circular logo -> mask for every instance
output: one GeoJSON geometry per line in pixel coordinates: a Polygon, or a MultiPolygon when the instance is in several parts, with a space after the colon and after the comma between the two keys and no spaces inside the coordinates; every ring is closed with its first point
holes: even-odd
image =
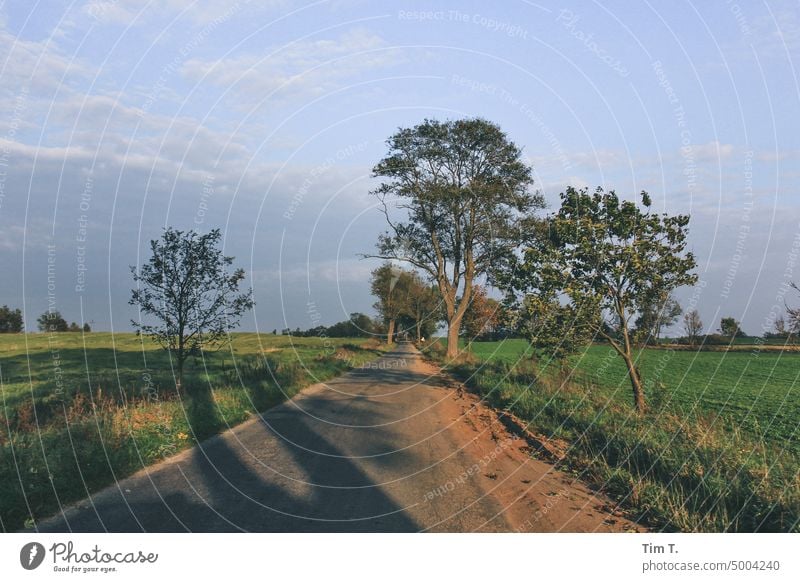
{"type": "Polygon", "coordinates": [[[33,570],[40,566],[45,557],[45,549],[43,545],[37,542],[30,542],[23,546],[20,552],[20,562],[23,568],[27,570],[33,570]]]}

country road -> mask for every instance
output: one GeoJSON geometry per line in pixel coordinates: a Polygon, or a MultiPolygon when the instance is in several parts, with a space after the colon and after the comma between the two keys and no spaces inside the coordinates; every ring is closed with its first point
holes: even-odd
{"type": "Polygon", "coordinates": [[[274,532],[398,532],[617,531],[641,529],[613,510],[613,504],[547,463],[532,457],[525,441],[508,433],[493,411],[483,406],[473,395],[453,388],[453,382],[424,360],[413,346],[402,345],[372,364],[328,382],[310,387],[290,401],[194,448],[131,476],[37,525],[39,531],[109,532],[251,531],[274,532]]]}

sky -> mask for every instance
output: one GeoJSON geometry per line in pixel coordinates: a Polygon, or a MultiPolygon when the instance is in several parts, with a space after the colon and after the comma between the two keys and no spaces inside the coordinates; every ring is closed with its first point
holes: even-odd
{"type": "Polygon", "coordinates": [[[93,0],[69,2],[14,1],[0,3],[0,303],[23,309],[28,330],[40,313],[54,305],[69,321],[92,322],[95,329],[127,331],[136,312],[128,303],[133,284],[129,267],[147,260],[147,243],[167,227],[223,232],[224,248],[247,273],[257,306],[242,319],[242,329],[264,331],[335,323],[354,311],[373,313],[367,278],[377,262],[359,257],[372,251],[385,225],[370,190],[377,186],[370,169],[386,152],[386,138],[427,118],[450,119],[479,116],[496,122],[520,148],[552,210],[566,186],[612,189],[627,199],[646,189],[660,212],[691,214],[689,245],[697,257],[699,284],[676,293],[684,308],[697,307],[708,332],[726,315],[742,321],[745,332],[760,336],[786,304],[800,306],[800,294],[787,286],[800,278],[800,85],[795,65],[800,49],[800,8],[796,2],[525,2],[368,2],[364,0],[215,2],[203,0],[93,0]]]}

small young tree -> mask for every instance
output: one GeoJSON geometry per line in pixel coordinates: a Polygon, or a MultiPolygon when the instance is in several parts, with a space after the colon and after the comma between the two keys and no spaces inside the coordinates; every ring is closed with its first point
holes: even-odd
{"type": "Polygon", "coordinates": [[[184,365],[189,356],[198,354],[203,347],[217,345],[228,332],[238,326],[242,314],[253,307],[252,289],[240,293],[239,286],[245,276],[244,270],[238,268],[229,274],[228,269],[235,258],[224,255],[218,247],[221,237],[219,228],[201,236],[195,232],[166,228],[161,238],[150,242],[152,255],[147,263],[138,268],[132,265],[131,270],[136,285],[129,303],[140,309],[140,320],[132,320],[133,327],[150,337],[174,357],[176,380],[179,390],[183,385],[184,365]],[[151,317],[156,323],[143,323],[141,315],[151,317]]]}
{"type": "Polygon", "coordinates": [[[703,329],[703,323],[700,317],[699,311],[697,309],[693,309],[685,314],[683,319],[684,323],[684,328],[690,345],[696,345],[698,339],[703,329]]]}
{"type": "Polygon", "coordinates": [[[24,329],[23,317],[20,309],[10,309],[7,305],[3,305],[0,309],[0,333],[21,333],[24,329]]]}
{"type": "Polygon", "coordinates": [[[40,332],[66,332],[69,328],[68,322],[63,317],[58,310],[48,310],[40,315],[37,319],[37,326],[40,332]]]}
{"type": "Polygon", "coordinates": [[[91,328],[90,324],[87,322],[88,323],[84,323],[82,328],[83,332],[88,333],[92,331],[91,328]]]}
{"type": "Polygon", "coordinates": [[[695,266],[694,256],[686,250],[686,235],[689,217],[649,213],[650,196],[642,191],[643,212],[634,202],[620,200],[613,191],[605,192],[599,188],[593,193],[569,188],[561,196],[561,208],[549,221],[541,236],[525,248],[521,266],[515,266],[512,275],[507,278],[517,290],[534,291],[547,302],[562,298],[569,301],[582,324],[588,326],[593,334],[606,340],[625,362],[632,388],[634,402],[638,413],[646,410],[643,382],[635,360],[632,338],[631,319],[660,297],[666,296],[677,287],[694,283],[697,277],[690,272],[695,266]]]}

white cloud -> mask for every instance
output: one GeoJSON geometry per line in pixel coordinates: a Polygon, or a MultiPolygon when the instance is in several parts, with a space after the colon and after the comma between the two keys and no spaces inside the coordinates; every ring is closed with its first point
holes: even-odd
{"type": "Polygon", "coordinates": [[[190,59],[182,66],[182,74],[190,80],[212,83],[224,89],[230,89],[239,106],[249,107],[261,102],[274,93],[281,98],[319,95],[339,87],[346,81],[365,71],[391,65],[399,60],[398,52],[388,48],[383,38],[364,30],[357,28],[335,39],[301,40],[268,50],[266,56],[250,54],[215,60],[190,59]]]}
{"type": "Polygon", "coordinates": [[[283,285],[298,284],[306,282],[349,283],[365,283],[369,281],[371,270],[375,268],[374,264],[369,261],[356,258],[348,258],[344,259],[334,260],[311,261],[306,264],[291,266],[284,266],[282,270],[272,269],[254,271],[253,276],[255,282],[270,282],[280,279],[283,285]]]}
{"type": "Polygon", "coordinates": [[[181,15],[182,23],[188,22],[198,25],[205,25],[220,19],[228,19],[230,15],[242,13],[247,9],[251,11],[285,6],[286,0],[257,1],[243,0],[233,3],[221,2],[214,0],[90,0],[82,6],[82,13],[95,22],[131,25],[140,25],[154,20],[181,15]]]}
{"type": "Polygon", "coordinates": [[[796,2],[791,2],[776,9],[774,4],[771,10],[753,19],[753,23],[750,29],[751,34],[745,36],[746,41],[751,44],[761,58],[790,58],[800,50],[800,20],[798,16],[796,2]]]}
{"type": "Polygon", "coordinates": [[[90,71],[83,61],[69,56],[60,51],[57,45],[51,41],[33,41],[19,38],[7,30],[4,22],[0,21],[0,75],[3,81],[1,91],[7,96],[14,96],[22,94],[23,88],[31,92],[35,91],[49,95],[62,84],[76,77],[83,77],[90,71]]]}
{"type": "Polygon", "coordinates": [[[713,141],[703,144],[697,144],[692,146],[692,150],[695,157],[698,161],[709,161],[722,160],[730,158],[734,151],[734,146],[731,144],[722,144],[717,141],[713,141]]]}

